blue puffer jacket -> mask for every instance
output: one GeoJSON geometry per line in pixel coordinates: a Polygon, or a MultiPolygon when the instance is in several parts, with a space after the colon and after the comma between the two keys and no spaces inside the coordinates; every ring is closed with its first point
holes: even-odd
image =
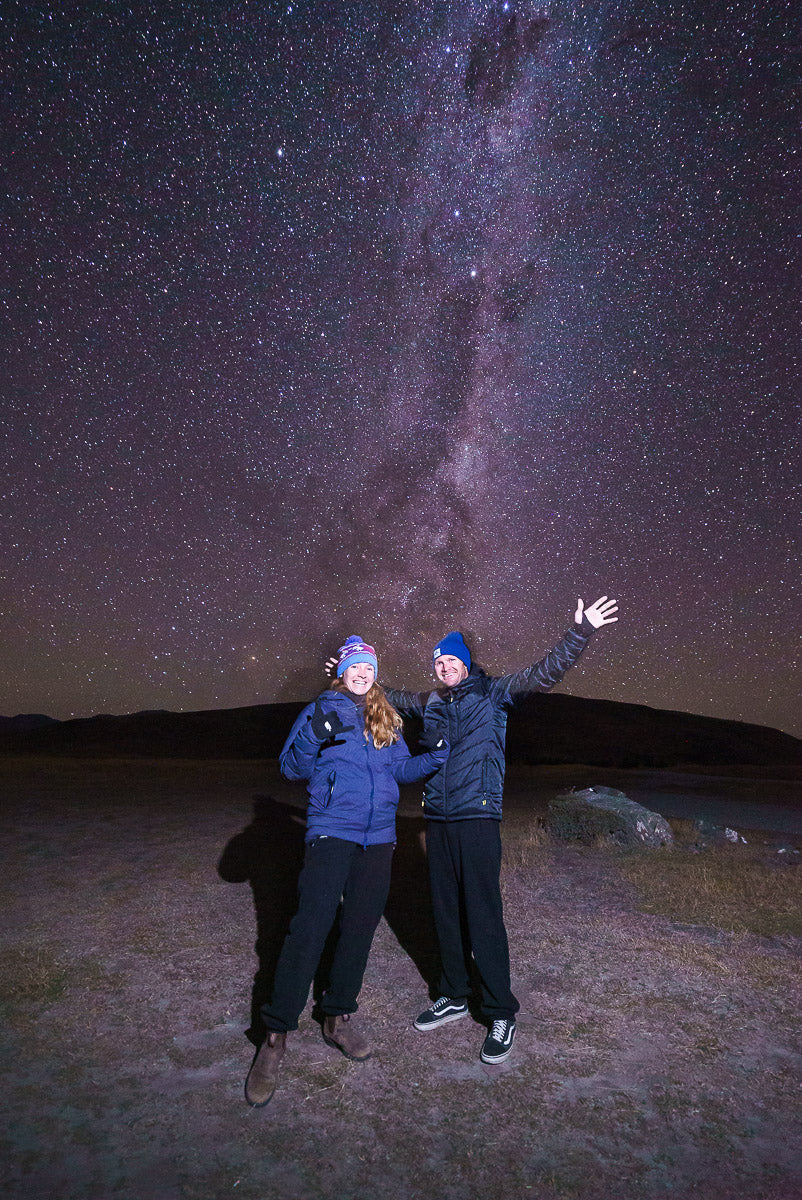
{"type": "Polygon", "coordinates": [[[342,723],[352,729],[322,743],[313,733],[310,722],[315,704],[307,705],[294,724],[280,755],[280,770],[290,780],[309,780],[306,841],[324,835],[357,842],[364,846],[395,841],[395,817],[399,799],[398,784],[415,782],[439,768],[448,758],[448,745],[412,758],[402,737],[389,747],[378,749],[364,735],[364,714],[349,697],[331,689],[320,696],[323,712],[336,711],[342,723]]]}
{"type": "Polygon", "coordinates": [[[580,627],[575,627],[540,661],[520,672],[492,678],[474,664],[467,678],[453,688],[440,688],[427,695],[384,689],[391,703],[399,712],[422,717],[425,729],[444,733],[451,747],[447,763],[427,782],[424,793],[424,815],[430,820],[445,821],[484,817],[500,820],[502,815],[507,713],[516,701],[534,692],[550,690],[578,659],[594,630],[587,621],[580,627]]]}

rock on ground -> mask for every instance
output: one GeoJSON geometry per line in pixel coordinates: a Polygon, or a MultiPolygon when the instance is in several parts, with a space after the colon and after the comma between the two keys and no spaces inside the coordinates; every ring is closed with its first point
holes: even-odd
{"type": "Polygon", "coordinates": [[[580,791],[570,791],[559,794],[549,805],[548,826],[551,833],[561,839],[589,842],[598,837],[607,837],[619,845],[643,845],[657,847],[673,843],[673,835],[668,822],[660,815],[629,799],[624,793],[608,787],[589,787],[580,791]]]}

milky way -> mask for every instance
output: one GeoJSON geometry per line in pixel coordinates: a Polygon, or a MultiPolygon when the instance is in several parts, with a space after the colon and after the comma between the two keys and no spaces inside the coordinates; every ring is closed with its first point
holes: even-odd
{"type": "Polygon", "coordinates": [[[482,664],[501,672],[537,659],[569,625],[576,597],[617,596],[622,620],[602,633],[564,686],[577,693],[760,722],[798,733],[799,475],[800,38],[789,6],[765,3],[399,3],[16,5],[1,23],[9,64],[3,94],[3,411],[0,712],[76,713],[227,706],[306,696],[319,684],[322,657],[353,631],[376,643],[385,679],[425,687],[432,642],[451,627],[466,631],[482,664]]]}

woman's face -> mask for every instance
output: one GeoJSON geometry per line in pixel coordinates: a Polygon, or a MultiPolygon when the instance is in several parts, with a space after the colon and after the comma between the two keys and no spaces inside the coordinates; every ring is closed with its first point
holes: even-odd
{"type": "Polygon", "coordinates": [[[375,681],[375,672],[371,663],[359,663],[345,668],[342,677],[347,689],[357,695],[365,695],[375,681]]]}

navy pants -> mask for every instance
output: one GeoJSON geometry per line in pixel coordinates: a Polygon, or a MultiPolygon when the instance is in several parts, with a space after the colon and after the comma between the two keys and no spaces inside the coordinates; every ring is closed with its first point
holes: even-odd
{"type": "Polygon", "coordinates": [[[480,978],[483,1014],[490,1019],[512,1018],[519,1009],[519,1004],[511,990],[509,949],[500,890],[501,849],[500,822],[488,817],[450,822],[427,821],[426,840],[434,917],[441,957],[440,994],[457,999],[467,998],[471,991],[471,959],[475,964],[480,978]]]}
{"type": "Polygon", "coordinates": [[[321,1006],[326,1015],[336,1015],[355,1012],[373,937],[384,910],[389,889],[393,843],[366,846],[334,837],[319,837],[307,844],[298,886],[298,908],[292,920],[277,964],[271,1001],[260,1010],[267,1029],[282,1031],[297,1030],[298,1019],[305,1006],[324,946],[342,900],[339,933],[328,984],[321,1006]]]}

